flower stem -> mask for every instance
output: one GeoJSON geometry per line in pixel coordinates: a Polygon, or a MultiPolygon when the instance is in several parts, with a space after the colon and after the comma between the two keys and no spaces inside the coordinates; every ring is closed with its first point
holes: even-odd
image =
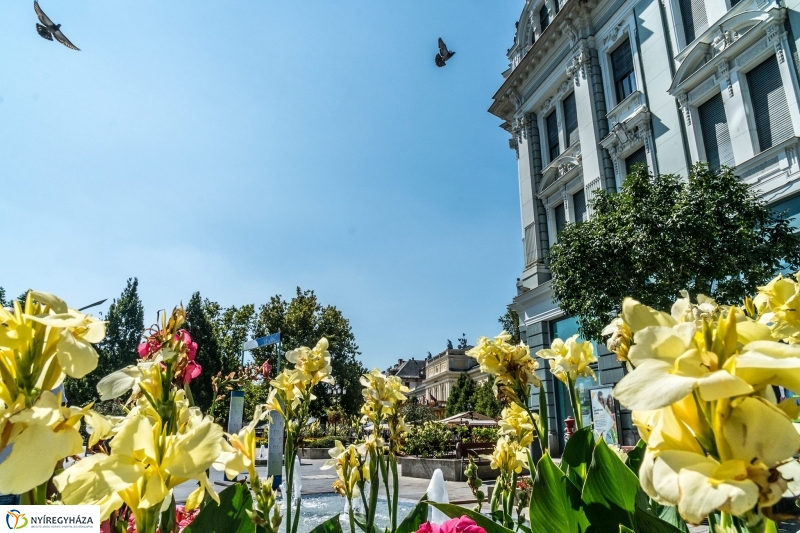
{"type": "Polygon", "coordinates": [[[391,526],[391,531],[396,531],[398,510],[399,484],[396,456],[392,453],[389,455],[393,482],[392,507],[392,511],[391,515],[392,519],[391,526]]]}
{"type": "Polygon", "coordinates": [[[583,428],[581,407],[578,398],[574,380],[568,376],[567,378],[570,397],[575,421],[576,421],[576,431],[583,428]]]}

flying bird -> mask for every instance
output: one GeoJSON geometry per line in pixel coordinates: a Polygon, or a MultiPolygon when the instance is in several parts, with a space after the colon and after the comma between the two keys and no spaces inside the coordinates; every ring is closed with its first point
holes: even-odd
{"type": "Polygon", "coordinates": [[[52,20],[43,12],[38,3],[38,0],[34,0],[34,9],[41,24],[37,23],[36,25],[36,29],[39,35],[43,38],[52,41],[54,36],[58,42],[71,49],[78,51],[81,50],[70,42],[64,34],[60,31],[61,24],[54,24],[52,20]]]}
{"type": "Polygon", "coordinates": [[[435,59],[435,63],[437,67],[441,67],[445,66],[447,60],[449,60],[455,53],[454,51],[450,51],[440,37],[438,40],[439,53],[436,54],[435,59]]]}

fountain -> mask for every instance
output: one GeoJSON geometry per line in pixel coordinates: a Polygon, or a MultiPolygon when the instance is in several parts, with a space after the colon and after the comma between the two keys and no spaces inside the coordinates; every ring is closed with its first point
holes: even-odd
{"type": "MultiPolygon", "coordinates": [[[[449,503],[449,500],[443,474],[440,469],[436,469],[433,474],[427,489],[427,496],[429,501],[440,503],[449,503]]],[[[450,518],[434,507],[430,507],[430,522],[438,524],[442,524],[450,518]]]]}

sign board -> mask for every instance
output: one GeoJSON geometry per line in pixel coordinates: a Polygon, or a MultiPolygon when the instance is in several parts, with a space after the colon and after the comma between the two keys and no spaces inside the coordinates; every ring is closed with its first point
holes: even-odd
{"type": "Polygon", "coordinates": [[[258,338],[249,340],[244,344],[243,349],[245,351],[266,346],[277,344],[280,340],[280,332],[258,338]]]}
{"type": "Polygon", "coordinates": [[[276,411],[271,412],[272,421],[269,425],[268,436],[268,453],[267,476],[273,476],[273,488],[279,487],[282,481],[282,471],[284,456],[283,444],[284,430],[284,420],[280,413],[276,411]]]}
{"type": "Polygon", "coordinates": [[[590,390],[591,400],[593,426],[595,435],[609,444],[619,445],[619,441],[616,414],[616,402],[612,395],[613,386],[602,386],[590,390]]]}
{"type": "Polygon", "coordinates": [[[237,433],[243,427],[244,391],[232,391],[231,394],[229,414],[228,425],[227,429],[228,433],[233,434],[237,433]]]}

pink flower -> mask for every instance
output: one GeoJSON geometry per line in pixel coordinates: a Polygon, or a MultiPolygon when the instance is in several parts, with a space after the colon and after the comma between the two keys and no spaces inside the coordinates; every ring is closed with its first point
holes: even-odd
{"type": "Polygon", "coordinates": [[[149,337],[145,343],[140,344],[137,348],[140,358],[144,359],[148,359],[153,355],[160,350],[161,344],[153,337],[149,337]]]}
{"type": "Polygon", "coordinates": [[[187,356],[190,361],[194,361],[198,347],[197,343],[192,341],[190,334],[186,330],[182,329],[176,334],[176,339],[188,347],[187,356]]]}
{"type": "Polygon", "coordinates": [[[487,533],[486,530],[477,525],[473,520],[466,516],[451,519],[440,525],[427,522],[421,525],[417,533],[487,533]]]}
{"type": "Polygon", "coordinates": [[[189,360],[187,365],[184,369],[182,373],[182,380],[184,384],[188,384],[194,379],[200,376],[202,369],[201,365],[197,364],[193,360],[189,360]]]}

